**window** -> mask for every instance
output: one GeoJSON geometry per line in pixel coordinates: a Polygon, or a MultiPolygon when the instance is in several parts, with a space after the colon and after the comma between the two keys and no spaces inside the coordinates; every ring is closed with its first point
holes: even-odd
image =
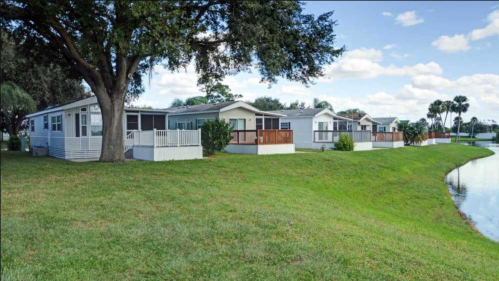
{"type": "Polygon", "coordinates": [[[35,132],[35,121],[36,120],[32,119],[30,121],[30,128],[31,132],[35,132]]]}
{"type": "Polygon", "coordinates": [[[97,114],[93,113],[90,116],[90,122],[91,132],[91,136],[102,136],[103,132],[103,123],[101,114],[97,114]]]}
{"type": "Polygon", "coordinates": [[[126,127],[128,131],[134,130],[138,130],[139,128],[138,115],[128,115],[126,116],[127,122],[127,127],[126,127]]]}
{"type": "Polygon", "coordinates": [[[367,130],[367,125],[361,125],[361,130],[363,131],[367,130]]]}
{"type": "Polygon", "coordinates": [[[87,114],[81,114],[81,136],[83,137],[87,137],[87,114]]]}
{"type": "Polygon", "coordinates": [[[60,115],[56,115],[51,117],[52,125],[52,131],[62,131],[62,114],[60,115]]]}
{"type": "Polygon", "coordinates": [[[197,125],[197,129],[201,128],[204,123],[209,120],[214,120],[212,119],[197,119],[196,121],[197,125]]]}
{"type": "Polygon", "coordinates": [[[150,114],[146,115],[141,115],[141,130],[154,130],[152,129],[165,130],[166,128],[166,122],[165,115],[153,115],[150,114]]]}
{"type": "MultiPolygon", "coordinates": [[[[153,122],[154,128],[158,130],[165,130],[166,128],[166,119],[165,115],[154,115],[153,122]]],[[[192,130],[192,125],[191,128],[192,130]]]]}
{"type": "Polygon", "coordinates": [[[103,124],[101,112],[99,105],[91,105],[90,108],[90,124],[91,136],[102,136],[103,134],[103,124]]]}
{"type": "Polygon", "coordinates": [[[338,131],[338,122],[333,122],[333,129],[334,131],[338,131]]]}
{"type": "Polygon", "coordinates": [[[246,130],[246,119],[229,119],[229,123],[235,131],[236,130],[246,130]]]}
{"type": "Polygon", "coordinates": [[[378,128],[378,132],[386,132],[386,127],[384,126],[379,126],[378,128]]]}
{"type": "Polygon", "coordinates": [[[318,130],[323,132],[319,132],[319,140],[322,141],[327,140],[328,134],[328,122],[318,122],[318,130]]]}
{"type": "MultiPolygon", "coordinates": [[[[99,105],[91,105],[90,108],[90,112],[96,112],[100,113],[101,111],[99,105]]],[[[82,109],[83,111],[83,108],[82,109]]]]}
{"type": "Polygon", "coordinates": [[[290,122],[282,122],[281,125],[281,129],[286,130],[290,130],[291,128],[290,122]]]}
{"type": "Polygon", "coordinates": [[[43,125],[44,123],[43,128],[44,130],[48,130],[49,126],[48,115],[44,115],[43,118],[43,125]]]}
{"type": "Polygon", "coordinates": [[[349,127],[347,125],[347,121],[339,121],[338,127],[339,125],[339,131],[344,131],[348,130],[349,127]]]}
{"type": "Polygon", "coordinates": [[[397,128],[396,127],[392,127],[392,132],[397,132],[397,128]]]}
{"type": "Polygon", "coordinates": [[[261,118],[256,118],[256,127],[257,131],[259,129],[263,129],[263,119],[261,118]]]}
{"type": "Polygon", "coordinates": [[[352,124],[348,124],[347,129],[348,131],[352,131],[352,124]]]}
{"type": "Polygon", "coordinates": [[[265,123],[265,128],[263,129],[279,129],[279,118],[265,118],[264,125],[265,123]]]}
{"type": "Polygon", "coordinates": [[[86,107],[82,107],[81,110],[81,112],[86,112],[87,110],[87,108],[86,107]]]}

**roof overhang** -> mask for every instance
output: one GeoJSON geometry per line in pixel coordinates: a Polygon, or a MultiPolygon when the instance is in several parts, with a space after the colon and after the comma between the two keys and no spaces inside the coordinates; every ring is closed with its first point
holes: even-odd
{"type": "Polygon", "coordinates": [[[137,112],[135,111],[142,112],[157,113],[161,113],[168,114],[169,112],[169,111],[162,109],[153,109],[135,108],[125,108],[125,112],[130,111],[137,112]]]}
{"type": "Polygon", "coordinates": [[[379,124],[383,124],[382,123],[373,119],[370,115],[366,113],[359,121],[359,122],[364,120],[368,120],[373,123],[379,124]]]}
{"type": "Polygon", "coordinates": [[[238,108],[243,108],[247,110],[251,111],[257,114],[261,114],[269,116],[281,117],[285,117],[287,115],[282,114],[274,113],[263,111],[261,111],[254,107],[244,102],[236,102],[236,103],[229,105],[221,109],[220,108],[220,112],[223,112],[231,110],[238,108]]]}
{"type": "Polygon", "coordinates": [[[98,103],[97,99],[98,98],[94,96],[71,103],[56,107],[44,110],[27,115],[26,114],[26,118],[29,118],[54,112],[63,111],[67,109],[83,106],[98,103]]]}

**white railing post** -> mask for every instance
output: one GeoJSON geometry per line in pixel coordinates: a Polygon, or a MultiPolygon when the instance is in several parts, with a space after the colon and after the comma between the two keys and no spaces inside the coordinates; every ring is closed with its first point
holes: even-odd
{"type": "Polygon", "coordinates": [[[180,131],[181,130],[177,129],[177,147],[181,146],[180,145],[180,131]]]}
{"type": "Polygon", "coordinates": [[[156,147],[156,130],[154,127],[153,132],[153,147],[156,147]]]}
{"type": "Polygon", "coordinates": [[[199,128],[198,131],[198,142],[199,140],[198,145],[201,145],[201,141],[202,143],[201,139],[202,133],[201,132],[201,128],[199,128]]]}

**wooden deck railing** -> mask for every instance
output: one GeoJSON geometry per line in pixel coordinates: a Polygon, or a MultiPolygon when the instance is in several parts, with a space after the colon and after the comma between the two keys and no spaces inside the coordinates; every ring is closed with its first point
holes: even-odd
{"type": "Polygon", "coordinates": [[[341,135],[348,135],[352,138],[354,142],[371,142],[371,131],[329,131],[318,130],[314,131],[314,142],[319,143],[333,143],[338,142],[340,134],[341,135]]]}
{"type": "Polygon", "coordinates": [[[372,135],[372,141],[375,142],[393,142],[404,141],[403,136],[403,132],[373,132],[372,135]]]}
{"type": "Polygon", "coordinates": [[[428,138],[430,139],[441,138],[451,138],[450,133],[438,132],[429,132],[428,134],[428,138]]]}
{"type": "Polygon", "coordinates": [[[258,145],[281,144],[293,144],[293,130],[233,130],[233,138],[230,144],[237,145],[258,145]]]}

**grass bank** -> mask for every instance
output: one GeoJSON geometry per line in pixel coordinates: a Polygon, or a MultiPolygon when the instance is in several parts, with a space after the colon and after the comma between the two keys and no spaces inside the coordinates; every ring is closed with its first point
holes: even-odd
{"type": "Polygon", "coordinates": [[[134,161],[121,165],[98,163],[75,163],[49,158],[36,158],[15,152],[1,152],[1,231],[1,280],[298,280],[325,279],[336,280],[497,280],[499,276],[499,244],[485,238],[471,229],[459,215],[443,182],[446,172],[470,159],[490,155],[490,150],[453,144],[351,153],[347,152],[302,153],[293,155],[253,156],[224,154],[204,160],[157,163],[134,161]]]}

